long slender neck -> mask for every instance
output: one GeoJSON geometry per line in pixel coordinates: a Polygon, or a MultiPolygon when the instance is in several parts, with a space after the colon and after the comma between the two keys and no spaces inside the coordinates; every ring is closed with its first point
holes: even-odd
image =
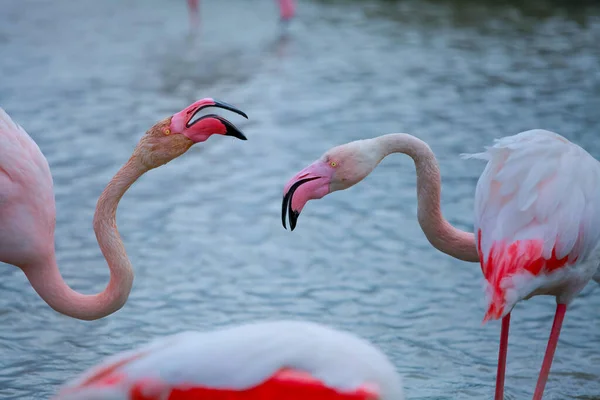
{"type": "Polygon", "coordinates": [[[417,181],[418,213],[418,221],[426,237],[435,248],[451,256],[464,261],[473,262],[479,262],[479,259],[473,234],[455,228],[443,217],[441,209],[441,179],[439,166],[434,154],[428,145],[416,137],[406,134],[399,133],[385,135],[375,138],[379,145],[384,157],[393,153],[402,153],[411,157],[414,161],[416,169],[417,181]]]}
{"type": "Polygon", "coordinates": [[[110,269],[110,280],[105,290],[98,294],[92,295],[84,295],[73,290],[64,282],[57,265],[55,254],[53,250],[42,259],[33,264],[22,267],[33,288],[53,309],[68,316],[84,320],[92,320],[101,318],[113,313],[118,310],[125,304],[132,287],[134,273],[116,225],[116,213],[119,202],[123,195],[136,180],[148,170],[140,161],[138,157],[134,155],[117,173],[105,188],[98,201],[94,218],[94,229],[98,243],[110,269]]]}

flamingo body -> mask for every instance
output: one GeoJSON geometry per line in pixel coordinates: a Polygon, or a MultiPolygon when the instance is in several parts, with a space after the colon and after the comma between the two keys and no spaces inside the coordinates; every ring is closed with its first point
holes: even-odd
{"type": "Polygon", "coordinates": [[[475,199],[475,229],[482,270],[488,285],[489,305],[484,320],[505,317],[519,300],[542,294],[556,295],[558,304],[569,304],[598,270],[599,256],[597,246],[600,241],[600,164],[583,149],[552,132],[536,129],[500,139],[483,153],[470,156],[486,160],[487,165],[477,184],[475,199]]]}
{"type": "Polygon", "coordinates": [[[384,354],[368,342],[351,334],[313,323],[297,321],[274,321],[253,323],[206,332],[185,332],[159,339],[137,349],[114,356],[67,384],[59,393],[55,400],[100,399],[247,399],[275,400],[280,399],[357,400],[376,399],[403,400],[401,381],[394,367],[384,354]]]}
{"type": "Polygon", "coordinates": [[[199,24],[199,0],[187,0],[188,10],[190,21],[190,25],[193,30],[197,29],[199,24]]]}
{"type": "Polygon", "coordinates": [[[600,231],[600,164],[583,149],[557,134],[546,130],[536,129],[500,139],[484,152],[470,156],[486,160],[487,165],[477,184],[475,199],[475,231],[481,267],[488,286],[488,309],[483,320],[503,318],[496,381],[495,400],[504,399],[504,384],[511,310],[518,301],[537,295],[552,295],[556,297],[557,305],[554,321],[534,394],[533,400],[541,400],[548,377],[568,304],[598,272],[600,231]]]}
{"type": "Polygon", "coordinates": [[[54,248],[53,236],[55,225],[55,201],[53,193],[53,182],[48,162],[35,142],[18,123],[14,122],[4,110],[0,107],[0,261],[19,266],[31,261],[26,255],[33,256],[32,249],[49,250],[54,248]]]}
{"type": "Polygon", "coordinates": [[[280,11],[280,17],[282,21],[288,21],[292,19],[294,17],[295,13],[295,0],[278,0],[280,11]]]}

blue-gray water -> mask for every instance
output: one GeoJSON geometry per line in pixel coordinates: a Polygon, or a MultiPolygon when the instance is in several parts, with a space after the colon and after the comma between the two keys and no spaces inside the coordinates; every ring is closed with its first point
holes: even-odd
{"type": "MultiPolygon", "coordinates": [[[[388,353],[404,377],[408,399],[492,399],[500,323],[481,324],[484,308],[480,267],[453,260],[430,247],[417,225],[414,168],[407,156],[389,156],[367,180],[351,189],[308,204],[293,234],[280,225],[282,186],[293,174],[336,144],[390,132],[410,132],[427,141],[439,157],[443,174],[443,211],[453,224],[471,230],[474,188],[483,165],[459,159],[459,153],[478,151],[498,137],[537,127],[558,131],[600,158],[600,9],[592,7],[530,2],[528,8],[518,8],[518,2],[436,1],[299,1],[299,14],[286,39],[278,37],[277,10],[272,0],[206,0],[203,5],[203,29],[196,43],[189,41],[185,0],[69,1],[2,0],[0,7],[0,105],[25,127],[47,156],[54,175],[57,204],[57,251],[61,270],[70,286],[88,294],[102,290],[109,276],[91,227],[95,202],[105,184],[129,156],[138,138],[148,127],[199,98],[211,96],[236,104],[250,115],[248,122],[232,116],[250,139],[246,142],[220,136],[194,148],[183,157],[141,179],[124,198],[118,214],[119,227],[137,274],[127,306],[115,314],[95,322],[78,321],[54,313],[34,292],[19,269],[4,264],[0,267],[0,398],[45,399],[63,382],[104,357],[160,335],[258,319],[301,318],[331,324],[365,336],[388,353]]],[[[600,288],[591,283],[569,309],[544,399],[600,399],[600,288]]],[[[539,297],[518,305],[513,313],[506,383],[506,399],[531,398],[556,306],[551,297],[539,297]]]]}

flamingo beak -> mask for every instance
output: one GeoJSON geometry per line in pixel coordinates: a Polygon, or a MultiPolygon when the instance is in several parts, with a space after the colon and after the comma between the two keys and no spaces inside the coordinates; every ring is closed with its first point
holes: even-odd
{"type": "Polygon", "coordinates": [[[212,100],[212,104],[207,104],[199,106],[190,116],[186,124],[186,128],[189,128],[201,120],[208,118],[214,118],[221,122],[225,127],[225,131],[224,135],[236,137],[241,140],[247,140],[246,136],[233,124],[225,118],[215,114],[208,114],[192,122],[191,122],[197,113],[208,107],[215,107],[231,111],[248,119],[248,116],[241,110],[227,103],[216,100],[212,100]]]}
{"type": "Polygon", "coordinates": [[[219,134],[236,137],[241,140],[247,140],[246,136],[234,125],[225,118],[215,114],[204,115],[199,118],[194,120],[200,111],[210,107],[221,108],[235,113],[247,118],[249,118],[244,112],[233,106],[224,102],[209,98],[205,98],[195,102],[183,110],[173,115],[171,119],[170,128],[172,132],[183,134],[189,138],[195,143],[206,141],[212,134],[219,134]]]}
{"type": "Polygon", "coordinates": [[[310,200],[315,199],[319,199],[330,193],[330,183],[334,172],[332,167],[320,160],[318,160],[300,172],[287,183],[284,192],[282,204],[282,223],[284,228],[287,229],[286,222],[286,218],[289,214],[290,229],[293,231],[295,229],[299,215],[306,203],[310,200]]]}

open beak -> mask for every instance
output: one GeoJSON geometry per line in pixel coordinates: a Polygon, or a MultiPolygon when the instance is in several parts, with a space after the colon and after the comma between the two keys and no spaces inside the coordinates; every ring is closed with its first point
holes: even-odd
{"type": "Polygon", "coordinates": [[[246,136],[233,124],[225,118],[215,114],[210,114],[203,116],[192,122],[193,118],[202,110],[209,107],[214,107],[224,109],[239,114],[248,120],[248,116],[242,111],[231,105],[221,101],[211,99],[207,99],[202,103],[190,114],[186,124],[186,128],[189,128],[198,122],[207,118],[211,118],[219,120],[224,125],[226,129],[225,135],[235,137],[241,140],[247,140],[246,136]]]}
{"type": "Polygon", "coordinates": [[[287,229],[286,222],[286,217],[289,217],[290,228],[293,232],[296,226],[298,218],[305,204],[310,200],[321,198],[330,192],[330,184],[333,173],[333,169],[326,164],[319,160],[310,165],[295,176],[288,182],[284,190],[284,194],[282,204],[282,223],[284,228],[287,229]]]}

